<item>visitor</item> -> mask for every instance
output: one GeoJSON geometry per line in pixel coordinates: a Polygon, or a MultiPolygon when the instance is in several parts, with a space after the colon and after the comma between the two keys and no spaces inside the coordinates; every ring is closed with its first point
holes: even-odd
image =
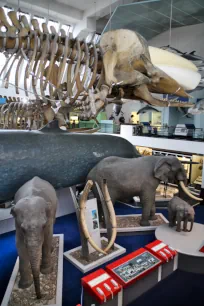
{"type": "Polygon", "coordinates": [[[151,136],[152,130],[151,121],[149,121],[149,124],[147,128],[148,130],[148,135],[151,136]]]}
{"type": "Polygon", "coordinates": [[[131,115],[130,120],[129,118],[129,123],[134,123],[134,115],[131,115]]]}
{"type": "Polygon", "coordinates": [[[120,126],[121,124],[125,124],[125,120],[124,116],[121,116],[119,119],[120,126]]]}
{"type": "Polygon", "coordinates": [[[109,118],[109,120],[112,120],[115,124],[115,116],[114,118],[113,113],[109,118]]]}
{"type": "Polygon", "coordinates": [[[76,127],[75,120],[73,120],[72,127],[73,128],[75,128],[76,127]]]}

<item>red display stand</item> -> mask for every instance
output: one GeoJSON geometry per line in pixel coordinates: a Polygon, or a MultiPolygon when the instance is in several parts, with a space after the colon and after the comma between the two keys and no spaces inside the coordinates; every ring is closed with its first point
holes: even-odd
{"type": "Polygon", "coordinates": [[[110,306],[125,306],[129,304],[142,294],[146,292],[157,284],[161,280],[173,272],[176,266],[175,261],[177,257],[177,252],[170,247],[159,240],[157,240],[145,246],[145,248],[141,248],[125,256],[106,266],[105,270],[100,269],[82,278],[82,285],[84,289],[83,306],[89,306],[93,304],[97,306],[103,304],[110,306]]]}
{"type": "Polygon", "coordinates": [[[84,289],[84,301],[83,305],[85,306],[85,305],[89,306],[93,303],[96,305],[98,305],[106,303],[106,305],[110,304],[114,306],[118,306],[118,294],[122,289],[121,285],[115,280],[105,271],[102,269],[100,269],[82,278],[82,285],[84,289]]]}
{"type": "Polygon", "coordinates": [[[164,279],[166,277],[170,274],[175,270],[177,269],[178,261],[178,256],[177,251],[172,248],[161,241],[160,240],[156,240],[151,243],[145,246],[145,250],[146,249],[150,252],[155,255],[162,260],[163,264],[161,268],[159,279],[160,280],[164,279]]]}

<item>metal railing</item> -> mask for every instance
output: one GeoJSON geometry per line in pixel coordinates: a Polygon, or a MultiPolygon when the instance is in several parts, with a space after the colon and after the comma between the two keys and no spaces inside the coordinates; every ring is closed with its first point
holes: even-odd
{"type": "Polygon", "coordinates": [[[151,126],[134,125],[133,128],[133,136],[141,136],[156,137],[160,137],[178,139],[188,139],[204,141],[204,130],[200,128],[189,128],[185,127],[169,126],[151,126]]]}

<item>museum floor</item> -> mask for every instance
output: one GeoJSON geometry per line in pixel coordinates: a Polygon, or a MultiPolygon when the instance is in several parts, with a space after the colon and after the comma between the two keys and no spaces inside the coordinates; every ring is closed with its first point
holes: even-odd
{"type": "MultiPolygon", "coordinates": [[[[152,289],[137,299],[137,302],[131,304],[131,306],[138,305],[142,306],[159,305],[199,306],[204,306],[204,275],[194,274],[183,272],[178,270],[171,275],[152,289]]],[[[17,253],[15,245],[15,240],[14,231],[0,236],[0,304],[2,300],[17,257],[17,253]]],[[[70,263],[66,260],[64,260],[63,277],[63,306],[76,306],[80,301],[81,288],[80,281],[83,274],[70,263]]],[[[80,238],[75,214],[71,214],[57,219],[55,226],[55,234],[62,233],[64,234],[64,250],[66,251],[80,245],[80,238]]],[[[147,234],[145,235],[129,236],[117,237],[116,242],[127,248],[127,254],[137,249],[154,240],[154,234],[147,234]]],[[[135,209],[120,204],[116,204],[116,214],[128,214],[135,213],[135,209]]],[[[196,215],[196,222],[200,223],[204,223],[204,206],[195,207],[196,215]]],[[[167,210],[157,210],[162,213],[167,217],[167,210]]],[[[140,214],[140,209],[136,211],[140,214]]]]}

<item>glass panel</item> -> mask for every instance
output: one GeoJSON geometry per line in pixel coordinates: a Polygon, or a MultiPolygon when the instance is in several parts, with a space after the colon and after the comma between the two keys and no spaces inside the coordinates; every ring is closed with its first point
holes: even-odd
{"type": "Polygon", "coordinates": [[[204,0],[172,0],[172,12],[171,11],[171,0],[153,0],[151,1],[144,1],[128,4],[122,5],[116,8],[106,26],[103,32],[108,31],[112,29],[119,29],[121,28],[130,29],[138,32],[147,39],[150,39],[164,32],[169,30],[170,26],[170,22],[171,14],[172,13],[172,20],[171,24],[172,28],[180,27],[188,25],[192,25],[204,22],[204,0]]]}

